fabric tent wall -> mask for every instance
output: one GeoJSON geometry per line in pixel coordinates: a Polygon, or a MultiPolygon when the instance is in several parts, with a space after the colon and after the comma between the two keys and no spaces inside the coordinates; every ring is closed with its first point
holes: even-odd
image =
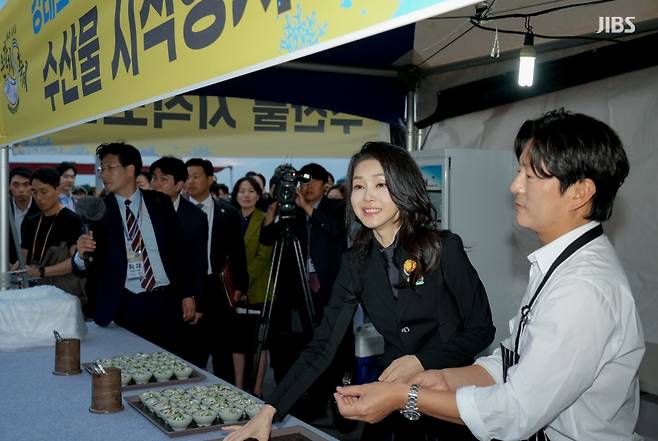
{"type": "MultiPolygon", "coordinates": [[[[604,227],[613,244],[626,271],[643,325],[646,340],[658,344],[658,260],[655,255],[658,244],[658,126],[655,119],[658,112],[658,66],[613,77],[507,105],[473,113],[433,124],[425,148],[511,149],[516,132],[525,119],[537,117],[546,111],[561,107],[589,115],[605,122],[615,129],[623,141],[631,166],[630,175],[618,194],[612,218],[604,227]]],[[[519,280],[514,280],[513,304],[519,305],[527,280],[528,261],[522,258],[519,280]]],[[[537,244],[528,242],[528,237],[521,235],[526,241],[523,251],[531,252],[537,244]]]]}

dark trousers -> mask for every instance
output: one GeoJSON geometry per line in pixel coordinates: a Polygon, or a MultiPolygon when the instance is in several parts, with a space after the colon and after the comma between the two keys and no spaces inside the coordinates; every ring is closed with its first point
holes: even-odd
{"type": "Polygon", "coordinates": [[[187,360],[203,369],[207,367],[208,359],[212,354],[214,375],[230,383],[234,383],[234,375],[232,355],[232,339],[234,332],[232,328],[234,321],[234,311],[230,309],[215,277],[208,275],[206,280],[204,294],[203,316],[196,325],[185,324],[184,328],[186,344],[182,356],[187,360]]]}
{"type": "Polygon", "coordinates": [[[181,303],[175,293],[168,287],[157,287],[153,292],[146,292],[135,294],[125,289],[122,290],[120,304],[114,319],[117,324],[137,335],[171,352],[177,353],[179,344],[176,331],[182,321],[182,314],[181,303]]]}

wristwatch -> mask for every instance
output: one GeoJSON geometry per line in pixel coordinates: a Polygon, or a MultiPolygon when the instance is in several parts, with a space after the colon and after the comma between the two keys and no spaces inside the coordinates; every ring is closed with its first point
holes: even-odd
{"type": "Polygon", "coordinates": [[[418,394],[420,386],[417,384],[412,384],[409,389],[407,401],[405,406],[400,412],[405,418],[411,421],[416,421],[420,419],[421,415],[419,411],[417,406],[417,402],[418,394]]]}

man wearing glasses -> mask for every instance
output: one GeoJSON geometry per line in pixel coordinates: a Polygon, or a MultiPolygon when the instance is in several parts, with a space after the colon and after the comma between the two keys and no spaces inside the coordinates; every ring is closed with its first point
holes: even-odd
{"type": "Polygon", "coordinates": [[[90,288],[94,291],[96,302],[94,321],[104,327],[112,321],[140,336],[173,352],[177,352],[175,330],[182,322],[194,319],[195,305],[193,297],[186,292],[183,279],[187,272],[185,251],[181,241],[182,231],[171,199],[162,193],[137,188],[136,177],[142,167],[141,155],[135,147],[124,143],[111,143],[99,146],[97,153],[101,164],[99,170],[108,195],[104,198],[106,213],[102,220],[92,226],[92,231],[81,235],[77,243],[78,251],[74,257],[74,265],[79,271],[89,272],[90,288]]]}

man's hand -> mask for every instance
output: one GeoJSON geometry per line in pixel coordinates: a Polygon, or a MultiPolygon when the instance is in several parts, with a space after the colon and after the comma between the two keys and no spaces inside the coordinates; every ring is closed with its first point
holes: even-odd
{"type": "Polygon", "coordinates": [[[427,370],[416,375],[411,378],[410,383],[413,384],[418,384],[423,387],[434,390],[441,391],[445,391],[450,390],[448,383],[446,380],[443,370],[427,370]]]}
{"type": "Polygon", "coordinates": [[[233,426],[223,427],[223,429],[232,432],[223,441],[241,441],[253,438],[257,439],[259,441],[268,441],[270,436],[273,416],[276,412],[275,408],[266,404],[261,409],[259,413],[245,425],[241,426],[233,426]]]}
{"type": "Polygon", "coordinates": [[[96,243],[93,237],[93,232],[92,231],[82,234],[78,239],[76,245],[77,249],[80,254],[80,257],[83,257],[85,253],[93,253],[96,248],[96,243]]]}
{"type": "MultiPolygon", "coordinates": [[[[242,292],[238,290],[235,290],[233,293],[232,297],[232,301],[234,305],[239,301],[240,301],[243,296],[242,292]]],[[[246,298],[246,295],[245,296],[246,298]]]]}
{"type": "Polygon", "coordinates": [[[409,381],[411,377],[423,371],[423,366],[415,355],[405,355],[394,360],[383,372],[378,379],[381,382],[392,382],[407,383],[411,384],[409,381]]]}
{"type": "Polygon", "coordinates": [[[199,312],[195,312],[193,319],[189,322],[192,325],[196,325],[201,318],[203,317],[203,313],[199,312]]]}
{"type": "Polygon", "coordinates": [[[403,408],[405,404],[408,390],[408,386],[403,384],[395,383],[389,383],[376,382],[368,384],[344,387],[337,387],[337,393],[334,394],[338,407],[339,411],[345,418],[363,421],[370,423],[375,423],[381,420],[394,411],[403,408]]]}
{"type": "Polygon", "coordinates": [[[182,306],[183,318],[184,322],[193,321],[195,317],[196,307],[196,303],[194,297],[187,297],[182,299],[182,306]]]}
{"type": "Polygon", "coordinates": [[[314,209],[312,205],[308,203],[302,193],[300,188],[296,188],[296,197],[295,201],[296,205],[303,209],[309,217],[312,216],[314,209]]]}
{"type": "Polygon", "coordinates": [[[40,277],[40,268],[32,265],[27,265],[26,264],[25,269],[27,276],[32,277],[40,277]]]}
{"type": "Polygon", "coordinates": [[[269,225],[274,221],[278,207],[278,202],[274,202],[268,207],[263,224],[265,226],[269,225]]]}

